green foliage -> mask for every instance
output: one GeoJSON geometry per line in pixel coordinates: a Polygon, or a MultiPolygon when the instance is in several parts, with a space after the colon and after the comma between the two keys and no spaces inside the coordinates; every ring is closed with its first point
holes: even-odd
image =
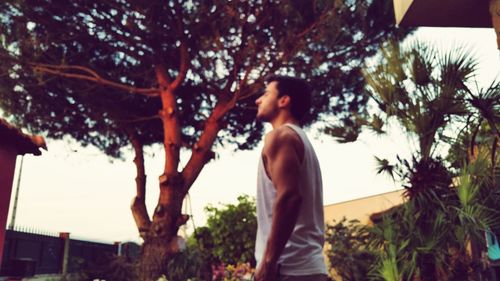
{"type": "MultiPolygon", "coordinates": [[[[484,231],[489,226],[498,227],[500,222],[499,218],[498,204],[500,200],[500,195],[487,169],[487,157],[480,157],[476,161],[465,166],[460,172],[460,176],[454,179],[455,188],[438,188],[431,186],[417,193],[413,193],[404,204],[387,212],[382,221],[369,228],[371,235],[370,245],[374,249],[379,249],[377,265],[379,276],[387,280],[409,280],[415,276],[420,276],[421,280],[468,280],[477,268],[467,252],[466,247],[471,241],[480,242],[484,240],[484,231]]],[[[439,184],[447,176],[441,175],[432,181],[439,184]]]]}
{"type": "Polygon", "coordinates": [[[67,279],[82,281],[100,279],[112,281],[133,281],[137,280],[137,276],[136,272],[137,268],[135,262],[124,256],[112,256],[102,259],[98,262],[90,262],[81,261],[81,263],[75,274],[69,274],[73,277],[67,279]]]}
{"type": "MultiPolygon", "coordinates": [[[[0,54],[3,62],[0,68],[0,106],[11,121],[36,133],[43,133],[52,138],[72,137],[84,145],[94,145],[113,157],[120,157],[120,149],[128,144],[127,130],[135,131],[146,145],[162,141],[163,134],[158,112],[162,106],[159,98],[136,93],[150,94],[159,89],[154,67],[163,67],[171,79],[188,67],[185,81],[176,93],[183,147],[191,147],[201,134],[208,116],[216,103],[236,98],[238,102],[225,118],[220,141],[241,149],[250,149],[262,138],[262,126],[254,122],[253,100],[260,92],[264,77],[272,73],[294,74],[308,79],[314,90],[314,110],[308,117],[307,122],[312,122],[320,114],[335,114],[341,124],[351,125],[353,113],[364,115],[367,97],[361,94],[364,85],[360,66],[364,59],[375,54],[379,43],[389,38],[402,39],[409,32],[395,27],[391,1],[315,1],[311,2],[283,1],[151,1],[119,0],[92,2],[68,2],[52,0],[7,0],[0,3],[0,27],[2,31],[0,54]]],[[[354,138],[358,129],[353,129],[354,138]]]]}
{"type": "Polygon", "coordinates": [[[175,256],[168,262],[167,271],[165,275],[166,279],[170,281],[184,281],[189,279],[196,280],[210,280],[210,278],[204,277],[203,273],[204,263],[203,265],[204,260],[199,256],[200,252],[194,247],[187,247],[186,250],[179,253],[175,256]]]}
{"type": "Polygon", "coordinates": [[[373,229],[376,239],[380,239],[378,246],[384,247],[380,259],[380,266],[387,267],[389,262],[399,270],[403,280],[416,274],[422,276],[422,280],[459,280],[452,272],[459,272],[460,267],[470,269],[461,273],[461,278],[467,278],[472,270],[473,265],[466,251],[466,245],[472,241],[482,241],[484,229],[489,225],[498,225],[498,208],[487,201],[492,200],[497,203],[500,198],[491,185],[486,185],[484,180],[490,177],[485,177],[484,170],[479,173],[474,173],[481,164],[477,162],[468,166],[461,172],[461,176],[454,180],[455,188],[451,187],[451,176],[438,160],[413,162],[413,166],[418,167],[430,162],[428,169],[420,169],[410,170],[407,175],[409,179],[407,189],[408,200],[403,206],[388,214],[380,225],[376,225],[373,229]],[[436,169],[429,169],[437,165],[442,168],[436,169]],[[392,259],[395,252],[397,259],[392,259]]]}
{"type": "Polygon", "coordinates": [[[202,236],[205,242],[201,243],[206,250],[210,251],[214,261],[226,264],[235,264],[249,262],[255,266],[254,252],[255,246],[255,240],[257,225],[255,201],[246,195],[238,197],[238,205],[228,204],[222,208],[218,208],[211,206],[206,207],[206,211],[208,215],[207,226],[203,233],[210,233],[211,243],[207,243],[206,235],[202,236]]]}
{"type": "Polygon", "coordinates": [[[223,263],[215,268],[212,277],[211,281],[249,281],[253,280],[253,274],[255,273],[255,269],[251,267],[249,263],[240,263],[236,265],[229,265],[225,266],[223,263]]]}
{"type": "Polygon", "coordinates": [[[257,224],[256,219],[256,209],[254,200],[247,195],[238,197],[238,204],[228,204],[218,208],[211,206],[205,207],[208,215],[207,226],[196,228],[195,232],[188,238],[186,250],[176,255],[169,262],[167,271],[165,274],[166,280],[185,280],[189,279],[198,280],[212,280],[213,270],[222,266],[224,274],[226,269],[225,265],[229,266],[227,270],[233,274],[239,274],[240,270],[237,270],[230,265],[237,266],[238,269],[244,268],[246,273],[250,270],[245,263],[249,263],[255,266],[254,253],[254,244],[257,224]]]}
{"type": "Polygon", "coordinates": [[[419,43],[414,43],[407,47],[397,43],[389,42],[382,48],[380,62],[375,66],[365,68],[364,73],[368,85],[367,90],[387,119],[392,118],[396,120],[408,134],[415,136],[419,145],[419,153],[422,158],[430,158],[439,133],[451,125],[451,118],[455,116],[463,116],[468,113],[465,98],[468,93],[467,85],[473,76],[477,63],[467,50],[459,49],[448,54],[440,54],[437,50],[419,43]]]}
{"type": "Polygon", "coordinates": [[[356,220],[351,220],[347,222],[344,217],[341,221],[336,222],[332,225],[328,224],[326,230],[326,240],[327,246],[326,254],[331,267],[337,275],[341,277],[343,281],[357,281],[370,280],[370,270],[373,269],[376,257],[373,251],[369,247],[370,234],[367,227],[361,224],[356,220]]]}
{"type": "Polygon", "coordinates": [[[411,242],[419,238],[410,235],[412,227],[418,227],[413,224],[416,216],[412,215],[413,207],[412,203],[408,203],[391,209],[384,214],[382,220],[378,222],[368,229],[371,235],[370,246],[376,254],[376,258],[374,276],[386,280],[412,280],[407,276],[412,276],[415,271],[415,265],[416,253],[412,247],[411,242]],[[402,217],[407,221],[401,221],[402,217]]]}
{"type": "Polygon", "coordinates": [[[387,251],[382,252],[386,254],[381,258],[381,267],[379,268],[379,272],[378,272],[383,279],[387,281],[397,281],[402,280],[402,274],[399,272],[397,264],[397,259],[396,246],[392,244],[388,247],[387,251]]]}
{"type": "MultiPolygon", "coordinates": [[[[244,249],[245,253],[238,253],[234,249],[229,252],[225,253],[223,258],[214,255],[214,250],[222,251],[228,249],[225,244],[229,243],[223,243],[218,239],[212,237],[212,230],[207,227],[199,227],[193,235],[188,238],[186,249],[173,256],[169,261],[163,276],[166,280],[173,281],[198,280],[215,280],[214,276],[222,275],[225,280],[250,280],[250,277],[254,270],[249,263],[240,262],[232,264],[227,262],[230,259],[234,260],[238,258],[241,260],[253,260],[253,249],[244,249]],[[218,244],[213,244],[215,239],[218,244]]],[[[239,205],[243,210],[245,207],[240,205],[254,204],[247,196],[241,196],[239,205]]],[[[233,242],[237,249],[243,241],[240,239],[233,242]]],[[[232,238],[245,235],[237,232],[230,236],[232,238]]],[[[243,223],[240,221],[236,222],[231,219],[225,223],[243,223]]],[[[228,212],[226,208],[223,210],[217,210],[217,212],[228,212]]],[[[250,226],[256,226],[250,222],[250,226]]],[[[255,214],[251,214],[254,216],[253,220],[255,220],[255,214]]],[[[95,276],[105,276],[103,275],[92,275],[95,276]]],[[[225,205],[226,207],[235,205],[225,205]]]]}
{"type": "Polygon", "coordinates": [[[212,280],[212,266],[220,263],[217,258],[213,255],[214,241],[211,231],[208,227],[198,227],[193,235],[189,237],[187,243],[188,249],[197,254],[195,255],[196,263],[200,262],[200,266],[198,270],[197,276],[203,280],[212,280]]]}
{"type": "Polygon", "coordinates": [[[378,132],[382,132],[383,123],[393,120],[400,124],[407,134],[417,141],[418,148],[409,164],[407,160],[398,158],[399,164],[390,164],[389,160],[377,158],[379,173],[386,172],[394,178],[404,183],[409,192],[417,192],[434,182],[440,187],[446,189],[448,185],[448,167],[439,159],[433,160],[436,147],[441,144],[451,144],[450,154],[447,158],[454,168],[463,167],[463,163],[471,158],[467,151],[474,152],[476,144],[487,147],[491,154],[492,170],[496,165],[498,158],[495,154],[499,136],[496,126],[500,101],[496,98],[500,92],[500,82],[493,82],[488,88],[473,90],[472,85],[477,62],[466,49],[460,48],[448,53],[443,53],[431,47],[415,42],[406,45],[388,41],[382,48],[378,63],[364,69],[363,73],[367,82],[366,91],[379,107],[381,113],[373,115],[371,119],[360,118],[357,124],[378,132]]]}
{"type": "Polygon", "coordinates": [[[500,155],[498,152],[498,139],[491,128],[488,122],[480,122],[479,124],[473,123],[464,128],[464,130],[460,132],[454,140],[450,140],[452,143],[448,152],[446,159],[450,164],[456,175],[459,169],[463,168],[465,164],[471,162],[479,156],[489,158],[489,160],[483,164],[487,165],[486,170],[494,171],[494,167],[498,167],[500,162],[500,155]]]}
{"type": "MultiPolygon", "coordinates": [[[[469,280],[477,269],[466,249],[468,243],[482,243],[485,231],[490,225],[499,226],[498,211],[499,195],[495,173],[498,162],[495,152],[498,138],[496,120],[498,113],[498,100],[492,100],[500,92],[500,83],[494,81],[488,89],[472,90],[471,86],[477,63],[467,50],[458,49],[453,52],[443,54],[432,48],[416,43],[404,46],[390,41],[381,51],[379,63],[365,69],[364,74],[367,81],[367,92],[377,104],[386,123],[390,120],[398,122],[405,131],[417,141],[419,147],[410,160],[398,158],[398,164],[391,164],[388,160],[377,158],[379,173],[386,172],[404,187],[407,201],[402,205],[387,212],[382,221],[369,228],[371,248],[377,252],[376,275],[385,280],[413,280],[416,276],[420,280],[469,280]],[[434,155],[437,145],[451,142],[450,154],[447,158],[453,166],[449,167],[440,157],[434,155]]],[[[358,124],[374,130],[381,130],[379,114],[371,120],[361,119],[358,124]]]]}

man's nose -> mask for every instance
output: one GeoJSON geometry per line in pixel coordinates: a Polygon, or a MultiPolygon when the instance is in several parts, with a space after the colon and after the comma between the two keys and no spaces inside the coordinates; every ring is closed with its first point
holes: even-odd
{"type": "Polygon", "coordinates": [[[255,104],[257,105],[261,104],[260,103],[261,98],[259,98],[255,100],[255,104]]]}

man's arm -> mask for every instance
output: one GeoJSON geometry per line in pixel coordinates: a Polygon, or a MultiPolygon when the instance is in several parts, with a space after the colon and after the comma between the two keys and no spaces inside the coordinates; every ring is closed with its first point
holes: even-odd
{"type": "Polygon", "coordinates": [[[284,127],[268,138],[266,140],[264,154],[267,164],[268,173],[276,189],[276,199],[273,211],[272,228],[268,240],[262,263],[256,275],[257,280],[274,280],[277,273],[277,262],[283,250],[293,231],[299,214],[302,198],[299,184],[300,180],[299,174],[304,152],[304,146],[298,135],[288,127],[284,127]]]}

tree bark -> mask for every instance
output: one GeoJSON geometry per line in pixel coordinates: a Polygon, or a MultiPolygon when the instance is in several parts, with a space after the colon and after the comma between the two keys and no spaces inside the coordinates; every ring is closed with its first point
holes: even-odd
{"type": "Polygon", "coordinates": [[[146,176],[145,172],[143,150],[143,146],[135,132],[129,130],[128,135],[134,149],[135,157],[133,161],[136,167],[136,195],[133,200],[131,206],[131,210],[139,232],[140,236],[144,239],[149,230],[151,223],[146,207],[145,203],[146,187],[146,176]]]}
{"type": "Polygon", "coordinates": [[[168,262],[172,256],[180,251],[177,234],[179,227],[186,223],[189,216],[181,213],[183,200],[192,185],[206,163],[211,159],[212,153],[211,148],[220,130],[223,126],[221,121],[223,117],[235,104],[235,100],[218,103],[206,121],[204,130],[197,143],[192,149],[191,157],[181,174],[177,171],[179,152],[180,131],[174,127],[179,123],[167,119],[176,118],[174,113],[164,116],[169,125],[165,125],[165,143],[166,157],[170,157],[165,166],[165,172],[160,178],[160,197],[154,212],[151,225],[143,245],[143,250],[139,268],[141,269],[139,275],[142,281],[156,281],[167,269],[168,262]]]}
{"type": "Polygon", "coordinates": [[[141,281],[156,281],[161,275],[167,271],[167,265],[172,255],[180,251],[177,238],[177,232],[180,226],[184,224],[188,219],[188,215],[182,215],[181,211],[184,195],[179,191],[183,190],[179,184],[182,181],[171,179],[168,182],[160,184],[160,195],[159,202],[154,212],[152,224],[144,242],[142,250],[142,254],[139,266],[140,270],[139,275],[141,281]]]}
{"type": "MultiPolygon", "coordinates": [[[[183,200],[186,193],[183,176],[178,172],[178,168],[180,157],[181,134],[177,111],[175,91],[185,77],[186,68],[181,66],[181,72],[172,84],[164,67],[160,64],[155,66],[156,76],[159,85],[162,108],[159,113],[163,124],[164,139],[163,139],[165,154],[165,164],[163,172],[159,179],[160,183],[160,191],[159,200],[154,212],[151,225],[145,237],[143,246],[141,259],[139,262],[139,278],[143,281],[156,281],[162,274],[166,273],[168,262],[172,255],[180,251],[178,243],[177,233],[180,226],[186,223],[188,216],[181,214],[183,200]]],[[[184,61],[180,63],[188,63],[184,61]]]]}
{"type": "Polygon", "coordinates": [[[184,29],[182,19],[182,8],[179,4],[175,8],[178,18],[176,29],[181,42],[179,49],[180,63],[177,67],[179,71],[175,78],[171,78],[166,70],[166,66],[161,63],[161,48],[154,49],[157,54],[155,69],[156,78],[162,104],[162,108],[159,113],[162,121],[164,136],[165,164],[163,172],[159,179],[160,191],[159,200],[154,212],[151,224],[147,232],[144,236],[144,241],[138,275],[142,281],[156,281],[167,269],[168,262],[173,254],[179,252],[178,238],[177,234],[179,227],[187,222],[189,216],[181,213],[183,200],[192,185],[204,166],[213,155],[211,148],[222,126],[221,121],[226,113],[235,105],[236,99],[219,101],[206,121],[204,130],[196,144],[192,149],[191,157],[183,171],[179,172],[180,151],[181,143],[181,130],[177,112],[177,102],[176,91],[184,81],[189,67],[189,52],[184,37],[184,29]]]}

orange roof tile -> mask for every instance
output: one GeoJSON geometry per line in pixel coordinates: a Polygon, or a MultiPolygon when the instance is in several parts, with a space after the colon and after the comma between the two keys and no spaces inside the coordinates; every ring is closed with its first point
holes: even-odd
{"type": "Polygon", "coordinates": [[[47,149],[45,141],[43,137],[38,135],[31,136],[24,133],[19,129],[10,124],[6,121],[0,118],[0,146],[9,146],[17,150],[18,155],[31,154],[37,155],[41,155],[40,148],[47,149]]]}

